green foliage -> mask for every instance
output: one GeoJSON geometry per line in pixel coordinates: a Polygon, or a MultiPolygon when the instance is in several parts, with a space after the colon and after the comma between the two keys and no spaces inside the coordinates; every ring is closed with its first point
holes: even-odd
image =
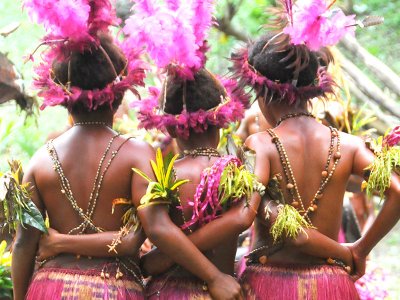
{"type": "Polygon", "coordinates": [[[150,161],[155,178],[156,176],[156,181],[154,181],[147,175],[140,170],[133,167],[133,171],[149,182],[149,184],[145,195],[141,199],[139,208],[143,208],[149,205],[179,203],[178,188],[190,180],[176,180],[174,175],[173,166],[175,161],[179,155],[173,156],[170,154],[163,158],[161,149],[158,147],[156,155],[156,161],[150,161]]]}
{"type": "Polygon", "coordinates": [[[385,1],[375,0],[354,0],[354,10],[360,19],[368,15],[377,15],[384,16],[385,20],[383,25],[368,28],[363,30],[358,30],[357,34],[357,38],[362,45],[371,53],[375,55],[382,60],[396,72],[400,74],[400,62],[398,58],[398,54],[400,50],[400,45],[398,42],[391,43],[391,41],[400,41],[400,14],[398,13],[400,10],[400,1],[394,0],[385,1]]]}
{"type": "Polygon", "coordinates": [[[7,246],[7,245],[6,241],[2,241],[0,244],[0,299],[12,299],[12,285],[10,269],[11,263],[11,254],[9,251],[5,251],[7,246]]]}
{"type": "Polygon", "coordinates": [[[304,231],[304,228],[313,228],[300,214],[294,207],[288,204],[282,205],[281,203],[278,207],[278,215],[275,222],[271,227],[270,232],[272,236],[275,243],[283,237],[295,239],[301,231],[304,231]]]}
{"type": "Polygon", "coordinates": [[[9,269],[3,266],[0,266],[0,299],[12,299],[12,285],[11,274],[9,269]]]}
{"type": "Polygon", "coordinates": [[[30,185],[29,183],[22,183],[23,175],[22,167],[20,161],[9,161],[10,171],[4,174],[0,174],[0,219],[4,218],[4,222],[8,224],[10,230],[15,231],[18,224],[31,226],[43,232],[47,232],[44,220],[40,212],[31,200],[30,185]]]}
{"type": "Polygon", "coordinates": [[[252,173],[245,169],[244,165],[238,167],[234,164],[231,163],[226,166],[221,176],[220,183],[218,190],[219,194],[218,199],[220,199],[220,204],[223,206],[227,204],[229,199],[240,199],[244,197],[248,200],[253,193],[254,187],[256,185],[257,181],[255,174],[252,173]]]}
{"type": "MultiPolygon", "coordinates": [[[[375,191],[379,192],[380,197],[383,198],[384,197],[384,193],[390,186],[392,172],[400,169],[400,146],[395,146],[393,147],[383,147],[380,151],[376,153],[376,157],[372,164],[366,169],[370,171],[368,180],[366,186],[366,192],[368,196],[372,196],[375,191]]],[[[379,137],[376,142],[378,145],[382,145],[382,137],[379,137]]]]}
{"type": "Polygon", "coordinates": [[[373,122],[377,119],[372,112],[365,112],[366,105],[363,105],[365,106],[360,109],[359,109],[357,113],[352,115],[351,132],[349,132],[350,134],[358,136],[370,134],[375,129],[370,129],[366,131],[364,130],[365,126],[373,122]]]}

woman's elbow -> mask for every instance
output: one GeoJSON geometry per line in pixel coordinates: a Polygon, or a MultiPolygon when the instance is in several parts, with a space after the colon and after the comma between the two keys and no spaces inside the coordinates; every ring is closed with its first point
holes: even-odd
{"type": "Polygon", "coordinates": [[[307,233],[303,231],[302,231],[294,238],[287,238],[285,242],[288,244],[293,246],[297,248],[301,248],[306,245],[309,239],[309,237],[307,233]]]}
{"type": "Polygon", "coordinates": [[[239,216],[239,217],[235,219],[235,224],[237,233],[239,234],[245,231],[246,230],[253,224],[254,218],[244,215],[243,216],[239,216]]]}
{"type": "Polygon", "coordinates": [[[145,232],[147,236],[151,242],[157,245],[158,242],[163,239],[168,237],[172,232],[173,231],[168,228],[170,227],[163,224],[152,224],[152,225],[147,228],[146,228],[145,232]]]}

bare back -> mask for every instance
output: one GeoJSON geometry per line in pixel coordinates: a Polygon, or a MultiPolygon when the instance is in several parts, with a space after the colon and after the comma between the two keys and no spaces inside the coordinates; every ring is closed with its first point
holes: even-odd
{"type": "MultiPolygon", "coordinates": [[[[116,133],[110,129],[105,128],[97,128],[93,126],[89,128],[73,127],[52,142],[56,151],[64,173],[70,184],[71,189],[78,205],[85,211],[88,207],[89,197],[94,185],[95,178],[99,163],[110,140],[116,133]]],[[[121,227],[121,218],[123,211],[121,207],[116,208],[114,214],[111,214],[112,200],[118,198],[131,199],[132,167],[137,166],[139,159],[147,160],[146,146],[142,143],[132,140],[127,141],[125,137],[118,136],[114,141],[107,156],[105,156],[101,175],[111,156],[112,152],[121,147],[109,167],[99,190],[99,196],[93,214],[93,223],[100,228],[108,231],[117,230],[121,227]]],[[[63,192],[60,183],[60,178],[53,168],[53,162],[47,150],[44,146],[33,158],[33,173],[42,208],[47,211],[50,221],[51,227],[62,233],[67,233],[82,222],[81,218],[73,208],[63,192]]],[[[88,229],[89,233],[94,231],[88,229]]]]}
{"type": "MultiPolygon", "coordinates": [[[[303,120],[289,120],[274,130],[280,139],[287,153],[304,207],[307,208],[321,184],[322,172],[327,162],[331,136],[329,128],[310,119],[303,120]]],[[[350,135],[340,133],[340,151],[341,157],[333,175],[323,192],[323,196],[319,202],[316,211],[310,214],[311,221],[318,231],[334,240],[337,240],[341,219],[343,199],[348,178],[352,172],[354,155],[360,142],[350,135]]],[[[250,137],[250,146],[257,151],[262,147],[270,167],[269,177],[271,178],[276,174],[280,173],[283,179],[280,186],[286,201],[291,204],[292,199],[286,187],[287,183],[278,152],[268,133],[263,132],[250,137]]],[[[310,257],[306,257],[298,252],[292,247],[287,246],[283,250],[270,257],[270,262],[309,263],[315,260],[310,257]]],[[[255,248],[267,242],[268,230],[265,223],[265,202],[260,207],[255,225],[255,233],[256,239],[253,246],[255,248]]]]}

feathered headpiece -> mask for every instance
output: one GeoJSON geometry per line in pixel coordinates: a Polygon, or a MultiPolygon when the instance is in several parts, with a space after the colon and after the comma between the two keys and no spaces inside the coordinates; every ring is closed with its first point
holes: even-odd
{"type": "Polygon", "coordinates": [[[140,0],[135,2],[133,9],[134,13],[126,22],[124,29],[124,33],[128,36],[125,43],[132,46],[140,45],[144,47],[159,69],[168,69],[170,75],[174,73],[183,78],[193,79],[193,75],[204,66],[206,60],[205,55],[207,48],[205,39],[207,31],[211,27],[213,20],[212,14],[214,9],[213,0],[200,0],[176,1],[166,0],[163,6],[158,0],[140,0]]]}
{"type": "Polygon", "coordinates": [[[109,0],[24,0],[24,7],[32,19],[46,28],[46,34],[41,45],[49,45],[48,49],[43,56],[43,62],[35,68],[36,76],[34,80],[34,86],[40,90],[39,95],[44,98],[41,110],[48,106],[63,105],[69,108],[77,101],[82,101],[88,110],[94,110],[105,104],[111,105],[117,96],[122,96],[125,91],[129,89],[136,93],[132,86],[143,85],[144,73],[143,66],[139,59],[140,52],[134,48],[125,48],[125,54],[128,60],[123,74],[116,74],[115,81],[100,90],[83,90],[75,86],[70,86],[69,82],[65,85],[60,84],[53,76],[52,65],[55,60],[61,61],[69,59],[72,51],[89,51],[94,47],[100,47],[107,60],[112,64],[110,59],[100,44],[99,33],[104,32],[108,33],[109,26],[118,24],[115,12],[109,0]]]}
{"type": "Polygon", "coordinates": [[[177,115],[169,114],[165,113],[159,103],[160,91],[156,88],[149,88],[151,97],[141,101],[136,101],[132,103],[132,107],[138,108],[138,118],[140,122],[139,127],[144,128],[147,130],[156,128],[166,133],[166,127],[171,126],[176,128],[176,132],[182,137],[187,138],[191,129],[195,132],[204,132],[210,125],[224,128],[230,123],[240,120],[244,117],[244,112],[248,102],[248,98],[241,89],[236,89],[236,82],[233,80],[222,79],[221,82],[225,88],[227,95],[226,97],[221,97],[222,102],[217,106],[209,110],[200,110],[192,112],[184,111],[177,115]]]}
{"type": "Polygon", "coordinates": [[[247,49],[243,49],[232,55],[233,65],[232,69],[234,78],[238,79],[242,85],[252,87],[259,91],[265,88],[265,93],[293,104],[298,100],[305,100],[315,97],[322,96],[328,93],[332,93],[334,83],[324,67],[319,67],[316,80],[312,85],[299,87],[297,85],[299,73],[306,67],[309,61],[310,51],[317,51],[327,46],[332,46],[338,43],[345,34],[354,34],[355,26],[365,27],[381,23],[384,18],[376,17],[371,20],[356,23],[354,15],[347,16],[339,9],[330,9],[336,0],[331,1],[325,0],[298,0],[294,3],[290,0],[280,0],[281,9],[273,14],[279,17],[268,25],[275,34],[266,43],[262,51],[277,53],[287,51],[287,56],[278,62],[283,63],[292,59],[294,61],[286,67],[293,71],[293,80],[289,82],[281,82],[272,80],[261,74],[250,64],[247,49]]]}
{"type": "MultiPolygon", "coordinates": [[[[141,45],[148,53],[159,69],[166,71],[167,76],[178,77],[184,80],[194,80],[194,75],[205,66],[207,46],[206,39],[207,32],[213,23],[214,0],[197,0],[177,1],[165,0],[163,5],[158,0],[138,0],[133,7],[134,13],[126,22],[124,33],[128,36],[125,43],[129,45],[141,45]]],[[[226,98],[222,96],[222,103],[216,107],[206,111],[201,110],[194,112],[187,112],[184,104],[183,111],[178,115],[166,114],[158,100],[161,94],[166,98],[165,92],[161,93],[156,88],[150,88],[151,98],[133,103],[134,107],[138,108],[138,117],[140,121],[140,127],[147,129],[157,128],[163,130],[167,126],[175,126],[179,135],[183,137],[189,137],[189,129],[199,132],[206,130],[209,125],[224,127],[230,123],[241,119],[244,115],[244,110],[248,103],[247,97],[240,91],[232,92],[236,86],[236,82],[231,80],[222,80],[227,94],[226,98]]]]}

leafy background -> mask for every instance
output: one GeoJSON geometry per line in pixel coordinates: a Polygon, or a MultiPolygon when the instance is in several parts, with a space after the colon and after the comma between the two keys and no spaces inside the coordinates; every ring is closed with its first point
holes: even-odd
{"type": "MultiPolygon", "coordinates": [[[[7,159],[13,157],[21,160],[25,166],[37,149],[43,145],[49,133],[63,129],[67,122],[67,112],[61,108],[50,108],[40,112],[36,107],[34,116],[27,117],[12,101],[11,102],[0,106],[0,171],[4,171],[7,166],[7,159]]],[[[396,0],[385,1],[375,0],[349,0],[345,1],[338,1],[339,5],[350,8],[359,15],[384,15],[386,24],[357,32],[357,37],[360,43],[371,53],[377,56],[393,69],[396,73],[400,74],[400,61],[399,57],[400,49],[400,1],[396,0]]],[[[17,21],[22,25],[18,30],[6,38],[0,36],[0,51],[7,54],[25,78],[24,84],[29,88],[33,74],[33,62],[23,63],[23,57],[32,51],[38,44],[43,32],[41,27],[31,23],[21,8],[21,2],[13,0],[0,0],[0,28],[17,21]]],[[[375,250],[372,256],[373,260],[391,274],[386,283],[391,293],[391,299],[400,299],[400,279],[396,276],[400,270],[398,255],[400,237],[399,224],[379,245],[375,250]]],[[[260,27],[267,19],[263,9],[272,1],[262,0],[232,0],[228,2],[241,7],[232,20],[232,25],[249,38],[259,35],[260,27]]],[[[208,66],[212,71],[224,74],[227,70],[228,62],[222,58],[227,58],[232,50],[240,44],[236,39],[213,28],[209,39],[211,46],[209,57],[208,66]]],[[[227,12],[227,0],[220,0],[218,4],[217,17],[223,17],[227,12]]],[[[355,63],[365,71],[358,60],[354,58],[355,63]]]]}

